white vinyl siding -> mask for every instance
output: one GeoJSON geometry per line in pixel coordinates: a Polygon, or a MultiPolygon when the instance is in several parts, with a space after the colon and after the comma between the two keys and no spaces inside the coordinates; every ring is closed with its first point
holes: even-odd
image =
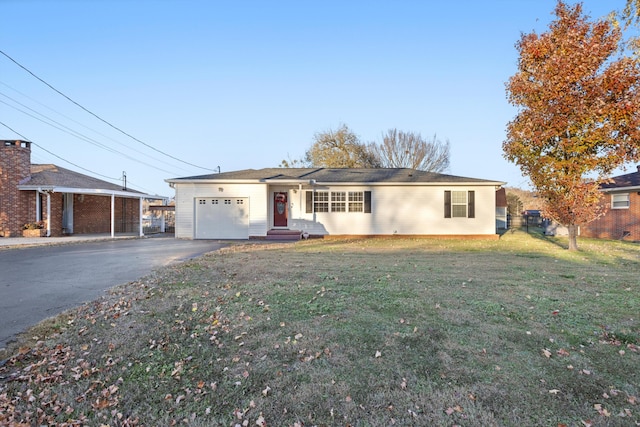
{"type": "Polygon", "coordinates": [[[318,235],[470,235],[496,234],[495,186],[461,186],[379,185],[368,186],[327,186],[320,190],[304,189],[299,203],[292,208],[289,228],[297,229],[318,235]],[[445,200],[444,191],[460,191],[466,193],[466,218],[444,218],[442,213],[445,200]],[[347,208],[345,212],[318,211],[310,207],[315,208],[318,194],[325,200],[330,197],[331,192],[347,192],[347,208]],[[469,191],[473,193],[473,217],[469,217],[471,209],[469,205],[470,197],[469,191]],[[351,195],[354,194],[353,209],[351,195]],[[364,211],[357,211],[362,205],[364,211]],[[362,196],[363,202],[358,201],[362,196]]]}
{"type": "Polygon", "coordinates": [[[288,229],[305,231],[313,235],[494,235],[496,226],[495,185],[420,185],[412,184],[328,185],[320,186],[258,183],[221,183],[204,182],[200,183],[176,183],[176,238],[195,238],[197,199],[247,199],[249,214],[248,237],[264,237],[272,226],[273,204],[273,193],[277,191],[288,192],[289,210],[288,229]],[[444,218],[445,191],[459,191],[467,193],[467,215],[471,217],[469,202],[470,192],[474,193],[473,217],[461,218],[444,218]],[[331,211],[331,202],[342,203],[341,199],[332,201],[331,192],[345,194],[345,211],[331,211]]]}

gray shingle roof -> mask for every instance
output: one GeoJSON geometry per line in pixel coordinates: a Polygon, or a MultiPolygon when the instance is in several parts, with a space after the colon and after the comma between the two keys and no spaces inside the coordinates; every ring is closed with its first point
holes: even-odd
{"type": "Polygon", "coordinates": [[[612,182],[601,184],[600,188],[605,189],[609,189],[629,187],[636,187],[640,186],[640,166],[639,170],[635,172],[618,176],[612,178],[612,182]]]}
{"type": "Polygon", "coordinates": [[[496,183],[499,181],[464,177],[402,168],[349,169],[333,168],[266,168],[257,170],[252,169],[172,179],[167,181],[173,182],[203,180],[255,180],[259,181],[272,180],[313,180],[324,183],[473,183],[482,184],[496,183]]]}
{"type": "MultiPolygon", "coordinates": [[[[20,185],[31,186],[54,187],[63,187],[79,189],[94,190],[124,191],[122,186],[85,175],[51,164],[31,164],[31,178],[25,181],[20,183],[20,185]]],[[[127,192],[144,194],[137,191],[126,189],[127,192]]]]}

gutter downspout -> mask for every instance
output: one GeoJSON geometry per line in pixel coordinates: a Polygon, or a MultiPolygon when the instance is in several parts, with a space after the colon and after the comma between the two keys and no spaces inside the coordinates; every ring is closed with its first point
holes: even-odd
{"type": "MultiPolygon", "coordinates": [[[[51,203],[50,192],[41,190],[40,188],[36,191],[40,194],[45,194],[47,198],[46,209],[47,224],[47,228],[46,237],[50,237],[51,235],[51,203]]],[[[37,205],[35,210],[39,211],[40,209],[40,205],[39,200],[36,200],[37,205]]]]}

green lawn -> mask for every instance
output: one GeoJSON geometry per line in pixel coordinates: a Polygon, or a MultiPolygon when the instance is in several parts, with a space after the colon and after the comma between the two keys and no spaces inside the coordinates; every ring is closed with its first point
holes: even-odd
{"type": "Polygon", "coordinates": [[[0,425],[155,425],[226,426],[387,426],[391,425],[480,426],[640,426],[640,244],[580,239],[581,252],[567,252],[565,240],[511,231],[497,240],[366,239],[360,240],[313,240],[280,245],[236,245],[117,288],[109,296],[36,326],[0,368],[0,425]]]}

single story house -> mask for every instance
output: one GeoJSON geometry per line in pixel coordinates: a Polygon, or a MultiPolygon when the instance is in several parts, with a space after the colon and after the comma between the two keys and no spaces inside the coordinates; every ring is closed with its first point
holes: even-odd
{"type": "Polygon", "coordinates": [[[605,195],[603,202],[604,214],[598,219],[580,227],[580,232],[582,236],[599,238],[635,241],[640,241],[640,165],[635,172],[613,177],[610,182],[602,184],[600,188],[605,195]]]}
{"type": "Polygon", "coordinates": [[[38,223],[44,227],[42,234],[46,236],[59,236],[71,234],[128,233],[136,233],[142,236],[142,208],[144,199],[162,199],[157,196],[152,196],[82,174],[51,164],[31,164],[31,142],[19,140],[0,140],[0,236],[5,237],[22,236],[24,225],[38,223]]]}
{"type": "Polygon", "coordinates": [[[496,236],[496,190],[505,183],[500,181],[461,177],[403,168],[376,169],[300,168],[268,168],[256,170],[252,169],[166,180],[175,190],[175,238],[200,239],[259,239],[282,238],[288,234],[293,238],[329,236],[496,236]]]}

